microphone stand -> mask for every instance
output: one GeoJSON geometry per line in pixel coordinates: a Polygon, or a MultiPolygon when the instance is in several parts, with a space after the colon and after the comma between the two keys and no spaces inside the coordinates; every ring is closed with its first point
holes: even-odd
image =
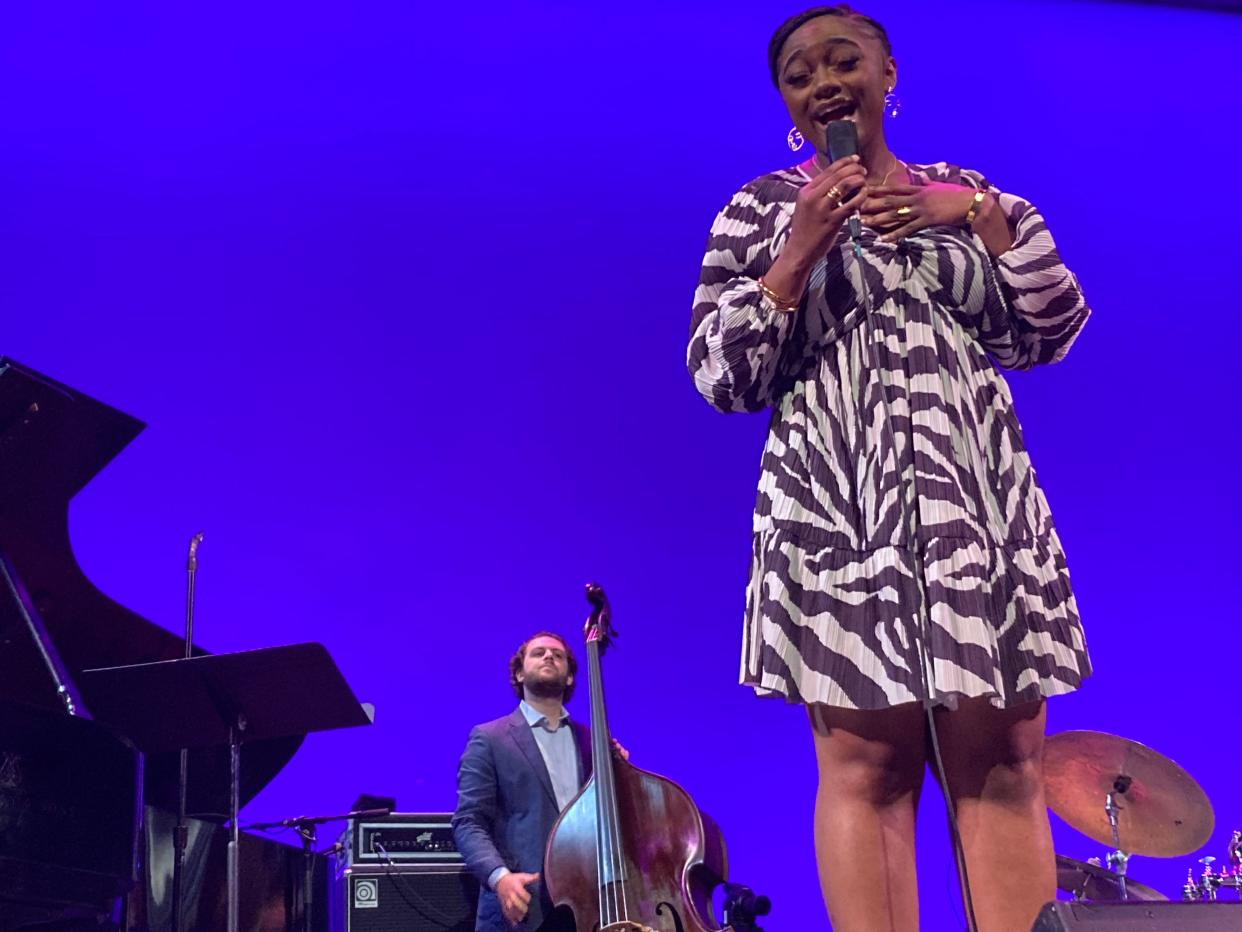
{"type": "MultiPolygon", "coordinates": [[[[188,839],[187,812],[188,772],[188,750],[183,747],[180,751],[178,787],[178,819],[173,833],[174,849],[172,892],[172,915],[171,932],[181,932],[181,922],[184,858],[188,839]]],[[[203,532],[198,532],[190,540],[187,562],[187,587],[186,610],[185,647],[184,659],[191,659],[193,651],[192,643],[195,577],[197,568],[197,549],[203,538],[203,532]]]]}
{"type": "MultiPolygon", "coordinates": [[[[932,671],[933,661],[929,648],[927,596],[921,572],[916,574],[919,602],[913,620],[917,626],[920,675],[923,695],[920,699],[924,712],[932,752],[931,765],[945,800],[951,844],[954,852],[967,932],[977,932],[978,927],[974,909],[971,887],[954,804],[950,793],[935,720],[932,671]]],[[[856,127],[846,122],[842,128],[835,128],[830,122],[826,142],[832,160],[857,153],[856,127]]],[[[861,230],[857,214],[849,218],[852,247],[859,276],[859,285],[867,317],[871,318],[874,312],[873,299],[867,283],[859,239],[861,230]]],[[[887,393],[880,387],[885,412],[884,425],[888,442],[894,451],[898,450],[887,393]]],[[[910,506],[903,489],[902,498],[903,523],[917,518],[917,502],[910,506]]],[[[870,365],[876,372],[880,371],[874,341],[866,339],[870,365]]],[[[917,548],[917,534],[911,534],[917,548]]]]}
{"type": "Polygon", "coordinates": [[[391,814],[391,808],[377,808],[375,809],[356,810],[342,815],[320,816],[305,816],[270,822],[251,823],[247,829],[262,830],[276,828],[292,828],[297,832],[301,840],[303,854],[304,872],[302,894],[302,920],[300,928],[303,932],[312,932],[312,914],[314,902],[313,883],[314,848],[317,838],[317,825],[340,820],[353,820],[385,817],[391,814]]]}

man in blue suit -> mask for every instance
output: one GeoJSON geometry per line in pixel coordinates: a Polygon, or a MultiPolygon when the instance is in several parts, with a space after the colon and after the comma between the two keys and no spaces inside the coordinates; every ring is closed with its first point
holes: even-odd
{"type": "Polygon", "coordinates": [[[569,718],[564,706],[572,694],[578,664],[566,641],[558,635],[542,631],[524,642],[510,661],[510,680],[520,704],[510,715],[473,727],[458,769],[458,803],[452,822],[455,842],[467,865],[482,885],[476,920],[476,932],[573,932],[572,918],[554,911],[540,878],[546,841],[560,812],[570,803],[591,773],[589,729],[569,718]]]}

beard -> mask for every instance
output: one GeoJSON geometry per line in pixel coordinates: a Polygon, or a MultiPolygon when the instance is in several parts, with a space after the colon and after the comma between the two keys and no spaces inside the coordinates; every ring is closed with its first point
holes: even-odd
{"type": "Polygon", "coordinates": [[[567,686],[567,677],[555,676],[549,678],[538,677],[526,679],[523,685],[532,696],[542,699],[558,699],[563,697],[567,686]]]}

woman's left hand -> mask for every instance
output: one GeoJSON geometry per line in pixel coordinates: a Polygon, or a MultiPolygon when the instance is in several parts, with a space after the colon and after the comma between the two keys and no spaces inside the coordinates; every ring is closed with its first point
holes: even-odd
{"type": "MultiPolygon", "coordinates": [[[[962,225],[978,189],[962,186],[936,182],[923,185],[890,185],[871,188],[868,196],[860,208],[861,218],[867,225],[882,232],[881,241],[891,243],[926,227],[941,225],[962,225]]],[[[987,193],[984,202],[991,198],[987,193]]]]}

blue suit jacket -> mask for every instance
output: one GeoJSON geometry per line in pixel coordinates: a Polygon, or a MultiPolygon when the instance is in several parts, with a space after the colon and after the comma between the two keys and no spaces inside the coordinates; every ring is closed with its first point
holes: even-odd
{"type": "MultiPolygon", "coordinates": [[[[452,823],[455,844],[481,886],[475,932],[510,932],[496,896],[486,885],[494,869],[504,866],[515,872],[541,873],[546,842],[559,813],[551,779],[529,724],[519,709],[509,715],[473,728],[458,768],[458,800],[452,823]]],[[[552,908],[542,881],[535,888],[527,918],[516,928],[522,932],[537,931],[552,908]]],[[[575,737],[581,765],[580,774],[583,784],[591,772],[589,729],[571,719],[569,723],[575,737]]]]}

